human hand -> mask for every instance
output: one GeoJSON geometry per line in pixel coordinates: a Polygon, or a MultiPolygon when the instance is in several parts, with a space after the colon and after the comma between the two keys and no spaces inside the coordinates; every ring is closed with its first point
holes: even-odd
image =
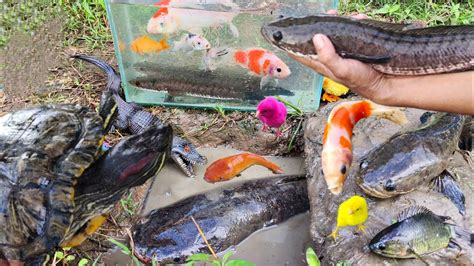
{"type": "MultiPolygon", "coordinates": [[[[387,87],[388,80],[386,75],[375,70],[369,65],[353,59],[344,59],[337,54],[333,45],[327,36],[320,34],[316,34],[313,38],[313,43],[317,52],[318,58],[317,60],[308,59],[289,54],[293,59],[311,68],[322,75],[347,86],[353,91],[362,96],[377,102],[384,102],[387,97],[389,97],[387,87]]],[[[363,19],[368,17],[363,14],[359,14],[351,17],[358,19],[363,19]]],[[[337,15],[337,11],[331,10],[326,13],[332,15],[337,15]]]]}

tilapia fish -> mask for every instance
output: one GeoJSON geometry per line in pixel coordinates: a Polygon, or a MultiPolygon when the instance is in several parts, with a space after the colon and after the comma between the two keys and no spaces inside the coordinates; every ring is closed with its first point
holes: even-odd
{"type": "Polygon", "coordinates": [[[216,252],[221,252],[234,245],[238,244],[258,229],[280,223],[297,214],[305,212],[309,209],[306,181],[305,176],[286,176],[275,178],[268,178],[250,181],[192,196],[169,206],[153,211],[134,227],[135,254],[144,261],[150,262],[153,257],[160,263],[183,263],[189,255],[196,253],[209,253],[205,243],[201,238],[196,227],[190,217],[192,216],[200,226],[210,244],[216,252]]]}
{"type": "Polygon", "coordinates": [[[321,33],[329,37],[339,55],[345,58],[352,58],[368,63],[373,64],[373,68],[381,72],[398,75],[417,75],[474,70],[474,25],[452,26],[441,26],[415,29],[405,24],[393,24],[366,19],[358,20],[352,18],[326,15],[315,15],[304,17],[287,17],[263,26],[261,32],[265,39],[277,47],[295,55],[316,58],[317,56],[312,40],[315,34],[321,33]]]}
{"type": "MultiPolygon", "coordinates": [[[[369,195],[380,198],[387,198],[406,193],[414,190],[421,185],[428,183],[443,172],[448,165],[448,159],[457,147],[465,118],[461,115],[446,113],[436,113],[431,116],[428,121],[415,130],[397,133],[385,142],[372,150],[360,160],[359,168],[355,174],[357,184],[369,195]]],[[[444,182],[445,179],[440,179],[436,182],[438,186],[451,186],[458,184],[454,182],[444,182]]]]}
{"type": "Polygon", "coordinates": [[[427,254],[451,246],[460,248],[457,242],[452,241],[456,238],[463,241],[468,245],[472,246],[471,234],[462,228],[454,225],[447,221],[451,217],[440,216],[435,214],[428,209],[421,206],[412,206],[401,212],[396,222],[378,233],[369,243],[369,249],[376,254],[387,257],[396,258],[418,258],[424,261],[421,255],[427,254]]]}

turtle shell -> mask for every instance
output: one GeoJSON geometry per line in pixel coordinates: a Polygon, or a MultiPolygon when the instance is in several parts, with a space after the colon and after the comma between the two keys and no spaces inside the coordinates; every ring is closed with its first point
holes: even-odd
{"type": "Polygon", "coordinates": [[[103,126],[102,119],[94,112],[88,108],[77,105],[47,105],[20,110],[0,116],[0,226],[0,265],[3,258],[12,261],[25,261],[56,247],[64,237],[71,223],[74,206],[74,187],[78,178],[96,159],[103,139],[103,126]]]}

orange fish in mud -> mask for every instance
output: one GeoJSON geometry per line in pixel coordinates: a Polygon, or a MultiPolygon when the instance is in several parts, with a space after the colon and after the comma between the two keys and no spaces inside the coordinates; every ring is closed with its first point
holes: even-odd
{"type": "Polygon", "coordinates": [[[253,74],[258,76],[265,77],[271,77],[279,79],[284,79],[288,77],[291,73],[289,67],[279,58],[275,55],[268,51],[263,49],[256,48],[245,51],[241,50],[237,50],[234,54],[234,59],[238,64],[247,69],[253,74]]]}
{"type": "Polygon", "coordinates": [[[396,108],[379,105],[367,100],[360,101],[352,101],[341,103],[333,108],[328,118],[323,137],[322,164],[322,168],[328,188],[332,193],[336,195],[340,194],[352,161],[352,145],[351,141],[353,128],[358,121],[371,116],[375,116],[389,120],[398,124],[402,124],[407,123],[407,119],[405,115],[400,109],[396,108]]]}
{"type": "Polygon", "coordinates": [[[170,48],[169,44],[167,42],[166,38],[161,39],[160,41],[156,41],[153,39],[145,35],[134,40],[131,45],[131,50],[141,55],[143,54],[150,53],[158,53],[162,51],[170,48]]]}
{"type": "Polygon", "coordinates": [[[235,155],[231,156],[220,159],[214,162],[209,166],[207,168],[204,176],[204,180],[211,183],[230,180],[236,176],[240,175],[241,172],[250,167],[254,165],[260,165],[266,167],[274,173],[283,173],[282,169],[277,165],[258,155],[251,153],[242,153],[235,155]]]}

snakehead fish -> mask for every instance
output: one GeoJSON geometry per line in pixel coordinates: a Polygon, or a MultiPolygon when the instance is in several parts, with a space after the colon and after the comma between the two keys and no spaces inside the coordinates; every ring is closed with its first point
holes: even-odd
{"type": "Polygon", "coordinates": [[[184,199],[166,207],[154,210],[132,229],[135,246],[134,254],[145,262],[150,262],[154,257],[159,264],[172,264],[184,263],[187,257],[195,253],[208,252],[206,244],[199,235],[198,231],[190,217],[191,215],[200,226],[209,243],[216,252],[222,252],[230,247],[238,244],[254,232],[265,227],[280,223],[300,213],[306,212],[309,208],[305,176],[284,176],[275,178],[266,178],[238,183],[184,199]]]}
{"type": "Polygon", "coordinates": [[[369,195],[378,198],[387,198],[413,191],[419,186],[432,184],[436,186],[438,191],[449,197],[458,208],[460,212],[464,214],[464,197],[455,179],[443,177],[436,177],[444,172],[449,163],[449,158],[455,150],[459,141],[461,132],[465,119],[462,115],[446,113],[435,113],[424,123],[419,127],[410,131],[397,133],[389,139],[360,159],[360,164],[355,174],[357,184],[369,195]]]}
{"type": "MultiPolygon", "coordinates": [[[[90,63],[105,71],[108,77],[107,89],[111,91],[117,105],[118,115],[115,124],[116,127],[123,130],[128,130],[133,134],[139,134],[152,125],[157,124],[162,124],[159,118],[148,112],[141,107],[133,103],[128,103],[120,96],[119,92],[121,81],[120,77],[113,68],[104,61],[91,57],[83,55],[76,55],[74,57],[90,63]]],[[[207,158],[199,153],[194,145],[186,140],[175,135],[172,142],[170,156],[185,174],[189,177],[195,177],[193,166],[196,164],[203,165],[207,162],[207,158]]]]}
{"type": "Polygon", "coordinates": [[[377,21],[367,19],[359,20],[347,17],[324,15],[316,15],[304,17],[287,17],[265,25],[261,28],[261,32],[265,39],[275,46],[298,56],[318,58],[312,40],[313,36],[318,33],[326,35],[330,39],[339,55],[345,58],[353,58],[372,65],[374,69],[384,73],[398,75],[417,75],[474,70],[474,25],[450,26],[441,26],[415,29],[405,24],[396,24],[377,21]]]}

